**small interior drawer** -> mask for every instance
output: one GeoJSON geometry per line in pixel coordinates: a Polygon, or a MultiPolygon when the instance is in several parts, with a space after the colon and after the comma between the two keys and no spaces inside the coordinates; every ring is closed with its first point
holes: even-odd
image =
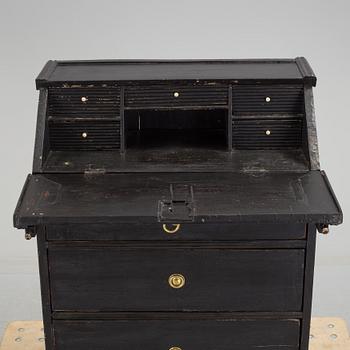
{"type": "Polygon", "coordinates": [[[213,107],[218,106],[224,106],[228,104],[228,90],[227,86],[213,85],[208,86],[174,85],[166,86],[145,86],[129,87],[125,89],[125,106],[137,108],[142,107],[165,107],[188,106],[209,106],[213,107]]]}
{"type": "Polygon", "coordinates": [[[303,85],[292,85],[288,84],[268,85],[263,84],[259,85],[242,85],[233,85],[232,94],[232,99],[233,115],[260,115],[283,114],[297,115],[304,113],[304,89],[303,85]]]}
{"type": "Polygon", "coordinates": [[[47,111],[48,117],[55,119],[68,118],[95,118],[99,119],[108,118],[114,118],[120,115],[120,87],[106,86],[95,87],[87,86],[81,86],[79,87],[50,87],[48,90],[48,102],[47,111]]]}
{"type": "Polygon", "coordinates": [[[275,149],[297,149],[302,147],[302,129],[303,119],[298,117],[286,118],[275,117],[277,118],[255,118],[237,119],[233,120],[232,129],[232,144],[234,149],[248,150],[275,149]]]}
{"type": "Polygon", "coordinates": [[[173,224],[128,224],[106,225],[101,224],[57,225],[50,225],[46,227],[47,240],[68,240],[79,241],[90,240],[94,241],[105,240],[142,241],[150,241],[154,240],[161,241],[238,241],[243,240],[247,241],[256,240],[294,240],[305,239],[306,235],[306,226],[303,224],[293,224],[289,225],[283,224],[230,224],[226,223],[218,224],[198,224],[184,223],[179,225],[173,224]]]}
{"type": "Polygon", "coordinates": [[[54,311],[197,311],[265,311],[296,312],[301,311],[302,305],[304,266],[304,249],[252,249],[188,248],[146,247],[137,249],[108,244],[89,245],[80,243],[71,245],[50,244],[48,249],[52,306],[54,311]]]}
{"type": "Polygon", "coordinates": [[[49,126],[49,137],[50,147],[52,151],[66,151],[70,152],[75,151],[105,151],[118,150],[120,147],[120,120],[113,118],[107,119],[89,118],[85,119],[77,118],[71,118],[69,119],[50,119],[48,124],[49,126]]]}
{"type": "Polygon", "coordinates": [[[54,321],[55,350],[65,350],[69,349],[80,350],[94,349],[113,350],[134,350],[145,349],[162,350],[175,349],[184,350],[188,349],[195,350],[230,350],[234,349],[245,350],[255,350],[259,348],[267,348],[271,350],[279,350],[283,348],[294,350],[299,349],[299,341],[300,321],[295,319],[281,320],[236,320],[232,319],[220,320],[124,320],[102,321],[54,321]]]}

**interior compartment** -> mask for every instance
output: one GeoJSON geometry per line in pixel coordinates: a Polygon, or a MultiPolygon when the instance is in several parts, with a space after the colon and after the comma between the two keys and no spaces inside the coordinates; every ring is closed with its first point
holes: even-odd
{"type": "Polygon", "coordinates": [[[126,148],[137,148],[142,149],[149,148],[188,147],[195,148],[218,149],[222,150],[227,149],[227,110],[223,109],[217,109],[213,110],[182,110],[150,111],[146,110],[142,111],[125,111],[125,126],[126,148]]]}

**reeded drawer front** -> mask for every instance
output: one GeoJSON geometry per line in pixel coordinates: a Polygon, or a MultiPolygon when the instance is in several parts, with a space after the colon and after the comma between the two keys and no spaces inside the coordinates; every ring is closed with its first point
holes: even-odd
{"type": "Polygon", "coordinates": [[[120,120],[114,119],[88,119],[72,118],[70,119],[51,119],[49,122],[49,136],[51,149],[54,151],[86,151],[109,150],[115,150],[120,148],[120,120]]]}
{"type": "Polygon", "coordinates": [[[224,106],[228,104],[228,87],[226,86],[215,85],[209,86],[192,86],[175,85],[171,86],[147,86],[129,87],[125,89],[125,107],[165,107],[188,106],[224,106]]]}
{"type": "Polygon", "coordinates": [[[305,239],[306,235],[306,226],[302,224],[284,225],[286,224],[231,224],[227,223],[215,224],[210,223],[200,224],[182,223],[184,224],[165,224],[158,223],[154,224],[127,224],[111,225],[91,224],[69,225],[51,225],[46,227],[47,240],[106,240],[145,241],[154,240],[167,241],[171,240],[180,241],[218,241],[278,240],[305,239]]]}
{"type": "Polygon", "coordinates": [[[213,311],[300,311],[302,306],[304,257],[304,249],[239,250],[229,249],[189,248],[143,248],[135,249],[106,245],[92,246],[80,244],[69,246],[55,244],[49,246],[49,264],[52,305],[53,311],[213,311]]]}
{"type": "Polygon", "coordinates": [[[234,119],[232,126],[232,144],[235,149],[296,149],[302,146],[302,127],[303,121],[301,117],[285,118],[282,119],[277,117],[278,118],[258,118],[234,119]]]}
{"type": "Polygon", "coordinates": [[[232,91],[232,99],[233,113],[236,115],[241,115],[248,114],[253,115],[282,114],[302,114],[304,111],[304,89],[303,85],[265,85],[234,85],[232,91]]]}
{"type": "Polygon", "coordinates": [[[50,87],[48,97],[48,116],[55,119],[66,118],[93,118],[97,119],[110,118],[115,118],[120,115],[120,88],[111,86],[100,87],[82,86],[83,87],[69,88],[59,88],[50,87]]]}
{"type": "Polygon", "coordinates": [[[245,350],[255,350],[259,348],[266,348],[273,350],[287,349],[292,350],[299,348],[299,334],[300,324],[299,320],[229,320],[154,320],[88,321],[54,321],[55,349],[60,350],[72,349],[77,350],[116,350],[137,350],[142,349],[165,350],[230,350],[234,349],[245,350]]]}

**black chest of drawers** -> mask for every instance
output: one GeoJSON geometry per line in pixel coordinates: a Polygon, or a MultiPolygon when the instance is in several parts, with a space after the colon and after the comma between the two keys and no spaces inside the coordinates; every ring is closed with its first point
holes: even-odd
{"type": "Polygon", "coordinates": [[[103,350],[116,349],[189,350],[249,350],[267,347],[272,350],[282,348],[306,350],[308,345],[316,232],[328,233],[328,226],[342,223],[342,213],[325,174],[319,167],[312,90],[316,79],[305,58],[286,60],[164,61],[49,61],[39,76],[36,83],[40,92],[33,172],[27,179],[14,214],[14,226],[25,229],[27,239],[37,236],[46,350],[103,350]]]}

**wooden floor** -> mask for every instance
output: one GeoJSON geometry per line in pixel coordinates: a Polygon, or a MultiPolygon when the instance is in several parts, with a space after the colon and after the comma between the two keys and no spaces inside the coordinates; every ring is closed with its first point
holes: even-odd
{"type": "MultiPolygon", "coordinates": [[[[349,333],[345,321],[340,318],[334,318],[323,317],[319,318],[313,318],[310,335],[310,350],[350,350],[350,344],[349,333]]],[[[41,321],[14,321],[7,326],[0,348],[0,350],[44,350],[44,335],[41,321]]]]}

